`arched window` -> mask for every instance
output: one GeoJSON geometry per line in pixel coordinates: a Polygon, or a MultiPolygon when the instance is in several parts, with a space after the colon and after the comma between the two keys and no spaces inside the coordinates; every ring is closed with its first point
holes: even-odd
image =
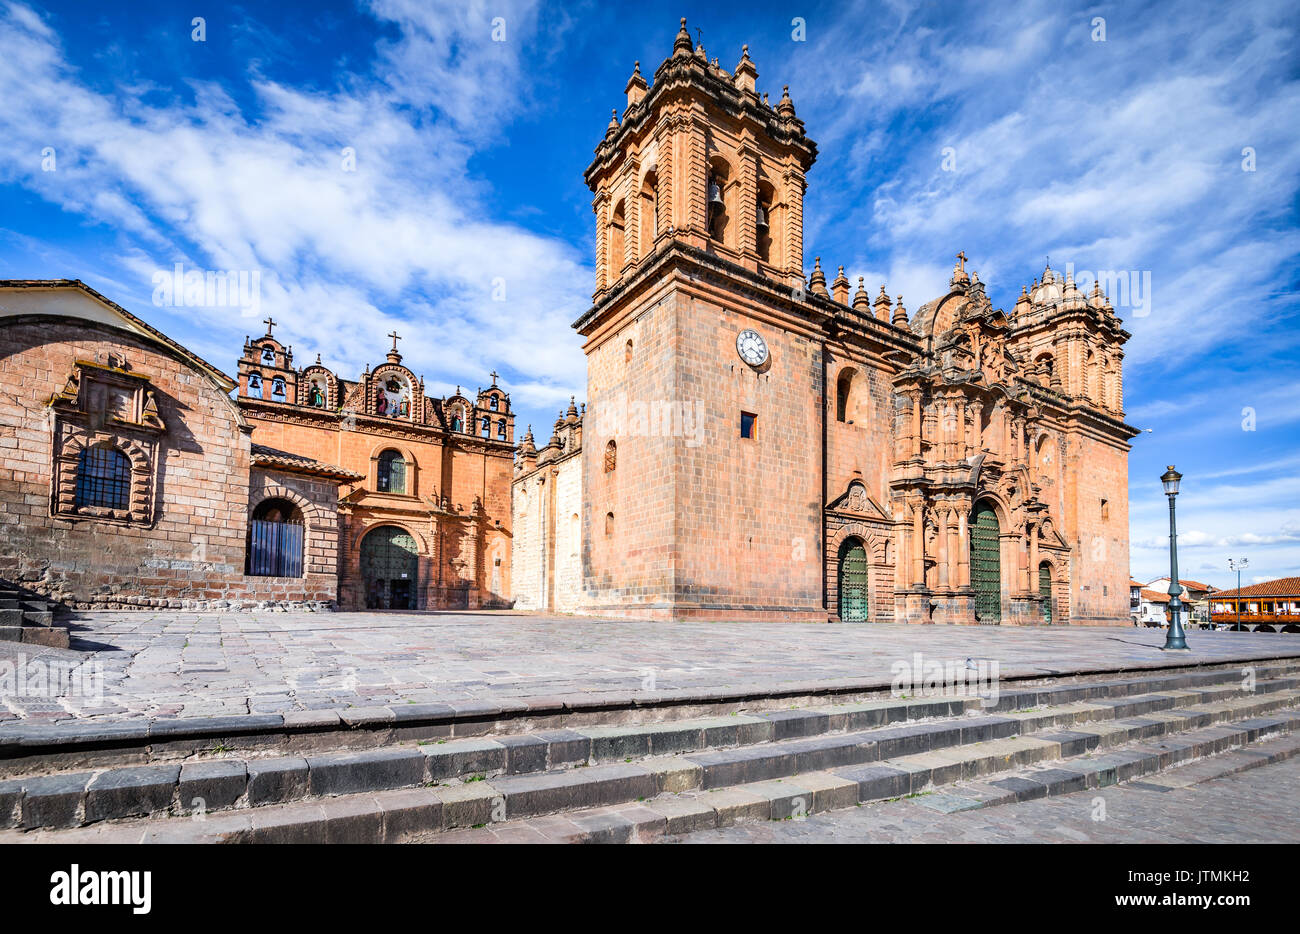
{"type": "Polygon", "coordinates": [[[639,218],[640,223],[639,250],[638,260],[643,259],[653,251],[654,240],[657,235],[657,219],[656,215],[657,195],[657,173],[653,169],[647,173],[642,185],[639,218]]]}
{"type": "Polygon", "coordinates": [[[605,525],[605,535],[608,537],[613,535],[614,531],[614,514],[610,512],[606,514],[605,525]]]}
{"type": "Polygon", "coordinates": [[[402,494],[406,493],[406,466],[404,458],[399,451],[392,449],[387,449],[380,454],[378,462],[377,479],[377,488],[379,492],[384,492],[402,494]]]}
{"type": "Polygon", "coordinates": [[[281,377],[276,376],[273,380],[272,391],[272,400],[283,402],[286,398],[286,387],[285,380],[281,377]]]}
{"type": "Polygon", "coordinates": [[[302,512],[292,503],[284,499],[272,498],[262,502],[255,509],[249,525],[246,573],[250,576],[298,577],[303,576],[305,535],[302,512]]]}
{"type": "Polygon", "coordinates": [[[494,395],[490,397],[490,409],[493,411],[498,411],[498,397],[494,395]]]}
{"type": "Polygon", "coordinates": [[[254,398],[261,399],[263,392],[262,381],[259,374],[254,373],[249,375],[247,383],[249,397],[254,398]]]}
{"type": "Polygon", "coordinates": [[[614,440],[610,440],[606,445],[604,457],[604,471],[607,473],[613,472],[616,468],[617,464],[617,448],[614,440]]]}
{"type": "Polygon", "coordinates": [[[633,341],[629,338],[625,345],[625,363],[631,363],[633,356],[633,341]]]}
{"type": "Polygon", "coordinates": [[[497,439],[502,441],[506,440],[507,434],[506,421],[503,419],[499,419],[497,425],[497,439]]]}
{"type": "Polygon", "coordinates": [[[481,417],[480,428],[480,433],[482,437],[490,437],[490,420],[487,416],[481,417]]]}
{"type": "Polygon", "coordinates": [[[840,373],[837,379],[836,394],[836,420],[842,422],[856,420],[856,414],[854,404],[854,385],[856,381],[856,371],[851,368],[845,368],[840,373]]]}
{"type": "Polygon", "coordinates": [[[76,508],[89,507],[122,510],[129,509],[130,501],[131,461],[122,451],[111,447],[91,447],[80,451],[76,475],[75,504],[76,508]]]}
{"type": "Polygon", "coordinates": [[[276,361],[274,348],[270,345],[267,345],[262,348],[261,358],[261,362],[263,365],[274,366],[276,361]]]}
{"type": "Polygon", "coordinates": [[[615,208],[610,225],[609,236],[609,276],[611,280],[616,279],[624,266],[625,256],[625,205],[621,199],[615,208]]]}

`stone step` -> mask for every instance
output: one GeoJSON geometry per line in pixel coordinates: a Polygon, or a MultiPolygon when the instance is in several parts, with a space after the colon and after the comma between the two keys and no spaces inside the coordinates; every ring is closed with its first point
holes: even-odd
{"type": "MultiPolygon", "coordinates": [[[[650,739],[634,748],[623,742],[629,735],[646,739],[647,733],[586,736],[578,730],[559,735],[469,740],[313,756],[241,760],[221,759],[29,777],[0,782],[0,828],[66,828],[94,822],[192,811],[197,805],[206,813],[234,808],[258,810],[329,796],[344,796],[449,783],[492,800],[506,819],[535,816],[589,806],[613,804],[661,793],[718,789],[830,769],[867,765],[909,756],[936,755],[932,768],[946,770],[952,781],[991,770],[1156,738],[1221,722],[1259,716],[1300,702],[1300,690],[1239,697],[1117,720],[1104,719],[1069,730],[1044,729],[1022,736],[1024,723],[1008,716],[969,716],[844,733],[759,742],[674,755],[656,755],[650,739]],[[602,743],[608,743],[602,762],[595,764],[602,743]],[[607,761],[628,752],[624,762],[607,761]]],[[[735,744],[744,729],[772,722],[754,717],[754,724],[731,724],[719,740],[735,744]]],[[[1113,717],[1120,705],[1105,705],[1098,708],[1113,717]]]]}
{"type": "Polygon", "coordinates": [[[12,610],[21,609],[19,599],[15,596],[13,597],[0,597],[0,610],[12,610]]]}
{"type": "Polygon", "coordinates": [[[21,626],[23,622],[23,611],[20,609],[12,609],[6,608],[0,610],[0,625],[5,626],[21,626]]]}
{"type": "MultiPolygon", "coordinates": [[[[1226,723],[1151,742],[1122,744],[1101,755],[1054,756],[1029,763],[1010,760],[985,772],[986,752],[972,748],[952,752],[962,767],[935,762],[931,754],[905,756],[871,765],[807,772],[786,780],[752,782],[720,789],[668,788],[652,795],[644,777],[617,765],[594,767],[590,797],[561,813],[512,820],[500,783],[476,783],[351,795],[214,815],[203,820],[164,819],[102,824],[70,831],[0,832],[0,842],[110,843],[279,842],[348,843],[405,842],[473,843],[486,842],[649,842],[668,835],[727,826],[743,820],[781,820],[877,801],[920,795],[943,789],[942,808],[962,811],[1134,781],[1176,787],[1300,755],[1300,711],[1293,708],[1276,716],[1226,723]]],[[[564,795],[559,787],[534,783],[529,792],[553,798],[564,795]]]]}
{"type": "Polygon", "coordinates": [[[1020,801],[1109,786],[1141,779],[1143,786],[1172,789],[1212,780],[1300,755],[1300,736],[1284,735],[1218,752],[1222,736],[1190,737],[1185,745],[1196,764],[1164,764],[1164,750],[1136,744],[1119,748],[1103,757],[1067,759],[1013,770],[989,781],[966,781],[950,784],[922,784],[910,790],[924,769],[911,772],[911,780],[881,781],[878,776],[836,772],[808,773],[788,782],[755,783],[722,791],[658,798],[632,805],[587,809],[565,814],[447,832],[430,838],[440,843],[614,843],[655,842],[666,837],[729,826],[743,820],[786,820],[882,800],[935,794],[932,806],[947,813],[1006,805],[1020,801]]]}
{"type": "Polygon", "coordinates": [[[23,628],[19,625],[12,625],[0,619],[0,641],[5,641],[22,642],[23,628]]]}
{"type": "Polygon", "coordinates": [[[28,626],[50,626],[53,622],[53,613],[43,601],[23,601],[22,615],[24,624],[28,626]]]}
{"type": "MultiPolygon", "coordinates": [[[[406,742],[489,737],[498,742],[534,747],[540,735],[547,743],[546,762],[553,761],[550,746],[558,742],[560,756],[568,755],[569,743],[591,741],[588,757],[597,761],[847,731],[967,713],[1033,713],[1051,704],[1056,724],[1124,715],[1125,704],[1147,696],[1155,707],[1173,707],[1245,692],[1240,666],[1159,671],[1140,678],[1094,677],[1001,691],[996,704],[985,710],[984,699],[968,696],[849,699],[810,698],[808,706],[778,709],[776,699],[762,697],[717,704],[726,715],[701,716],[701,705],[634,705],[626,709],[588,709],[582,704],[547,701],[515,708],[472,702],[452,706],[432,704],[327,711],[122,721],[71,720],[53,724],[18,721],[0,725],[0,777],[208,757],[214,748],[258,756],[271,744],[297,756],[381,747],[406,742]],[[1121,713],[1105,712],[1108,703],[1121,713]]],[[[1256,693],[1285,690],[1300,684],[1300,659],[1284,659],[1253,665],[1256,693]]],[[[519,748],[513,755],[518,762],[542,760],[539,750],[519,748]]],[[[67,638],[67,630],[57,626],[49,631],[67,638]]]]}

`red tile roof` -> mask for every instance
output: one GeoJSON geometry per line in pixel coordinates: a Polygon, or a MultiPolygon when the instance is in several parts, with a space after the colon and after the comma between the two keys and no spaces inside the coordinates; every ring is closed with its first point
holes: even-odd
{"type": "Polygon", "coordinates": [[[1236,588],[1219,591],[1214,595],[1217,598],[1239,596],[1246,597],[1300,597],[1300,577],[1285,577],[1242,587],[1239,592],[1236,588]]]}
{"type": "Polygon", "coordinates": [[[1150,590],[1144,588],[1141,592],[1141,597],[1149,602],[1164,603],[1169,602],[1170,598],[1169,594],[1150,590]]]}
{"type": "Polygon", "coordinates": [[[301,473],[305,473],[342,481],[355,481],[364,479],[364,475],[341,467],[317,461],[311,458],[278,450],[257,444],[251,444],[252,465],[301,473]]]}

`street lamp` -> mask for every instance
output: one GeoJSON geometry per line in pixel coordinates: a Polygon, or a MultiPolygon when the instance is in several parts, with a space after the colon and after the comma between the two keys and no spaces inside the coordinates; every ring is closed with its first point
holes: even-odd
{"type": "Polygon", "coordinates": [[[1235,631],[1241,631],[1240,621],[1241,609],[1241,605],[1240,601],[1241,595],[1241,571],[1248,566],[1248,559],[1244,557],[1238,560],[1229,559],[1230,570],[1237,570],[1238,585],[1236,597],[1236,624],[1235,631]]]}
{"type": "Polygon", "coordinates": [[[1183,589],[1179,583],[1177,564],[1175,510],[1175,498],[1178,493],[1181,476],[1171,464],[1161,478],[1164,491],[1169,500],[1170,516],[1170,540],[1171,572],[1169,588],[1171,619],[1164,650],[1188,650],[1181,620],[1182,604],[1180,598],[1183,589]]]}

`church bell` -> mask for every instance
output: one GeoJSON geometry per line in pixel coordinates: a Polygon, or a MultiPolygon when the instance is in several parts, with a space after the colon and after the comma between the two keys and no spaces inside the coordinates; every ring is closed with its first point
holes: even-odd
{"type": "Polygon", "coordinates": [[[709,196],[708,200],[710,205],[716,208],[722,208],[724,204],[720,185],[715,180],[710,180],[708,192],[709,196]]]}
{"type": "Polygon", "coordinates": [[[760,231],[767,231],[769,227],[767,209],[760,203],[757,208],[756,219],[757,229],[760,231]]]}

